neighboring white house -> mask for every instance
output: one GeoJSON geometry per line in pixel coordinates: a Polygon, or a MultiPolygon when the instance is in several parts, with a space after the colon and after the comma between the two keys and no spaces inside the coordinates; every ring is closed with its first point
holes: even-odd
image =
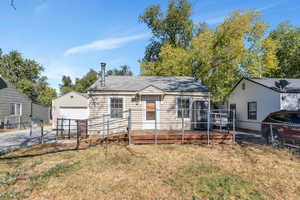
{"type": "Polygon", "coordinates": [[[228,107],[232,110],[236,110],[237,127],[251,130],[255,130],[260,131],[260,126],[259,122],[263,120],[272,112],[283,110],[296,110],[300,109],[300,79],[291,79],[269,78],[242,78],[235,86],[232,90],[229,96],[228,101],[228,107]]]}
{"type": "Polygon", "coordinates": [[[56,128],[57,118],[74,119],[79,119],[77,120],[83,119],[87,119],[89,114],[88,109],[88,95],[72,91],[62,96],[58,97],[52,101],[52,108],[53,122],[52,124],[54,129],[56,128]]]}

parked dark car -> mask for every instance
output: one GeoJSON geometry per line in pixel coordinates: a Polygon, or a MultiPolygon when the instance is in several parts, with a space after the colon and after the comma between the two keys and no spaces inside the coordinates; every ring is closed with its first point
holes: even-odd
{"type": "Polygon", "coordinates": [[[296,143],[300,143],[300,111],[278,111],[280,112],[275,112],[268,115],[263,121],[262,126],[261,128],[263,137],[265,137],[268,143],[271,143],[272,139],[271,130],[271,126],[267,123],[272,123],[273,140],[296,143]]]}

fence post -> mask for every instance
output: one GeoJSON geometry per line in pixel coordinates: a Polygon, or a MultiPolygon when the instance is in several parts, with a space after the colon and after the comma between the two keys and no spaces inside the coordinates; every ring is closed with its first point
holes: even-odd
{"type": "Polygon", "coordinates": [[[43,120],[41,120],[41,143],[44,144],[44,131],[43,124],[43,120]]]}
{"type": "MultiPolygon", "coordinates": [[[[182,133],[182,140],[181,142],[183,145],[184,141],[185,128],[184,125],[184,112],[183,114],[184,111],[182,106],[181,111],[181,119],[182,133]]],[[[181,103],[182,105],[182,102],[181,103]]]]}
{"type": "Polygon", "coordinates": [[[64,129],[63,131],[64,125],[64,120],[65,119],[61,118],[61,138],[63,135],[63,133],[64,129]]]}
{"type": "Polygon", "coordinates": [[[70,133],[71,119],[69,119],[68,132],[68,137],[70,140],[71,136],[70,133]]]}
{"type": "Polygon", "coordinates": [[[128,113],[128,137],[129,145],[131,145],[131,108],[129,108],[128,113]]]}
{"type": "Polygon", "coordinates": [[[79,149],[79,144],[80,146],[79,141],[80,127],[79,121],[80,120],[76,120],[77,126],[77,142],[76,149],[79,149]]]}
{"type": "Polygon", "coordinates": [[[232,121],[233,125],[233,141],[235,145],[236,141],[236,117],[234,109],[232,112],[233,112],[233,117],[232,121]]]}
{"type": "Polygon", "coordinates": [[[207,138],[208,136],[207,142],[209,146],[210,142],[210,93],[207,95],[209,95],[208,99],[208,103],[207,116],[207,138]]]}
{"type": "Polygon", "coordinates": [[[271,140],[272,145],[274,141],[273,131],[272,124],[270,124],[270,128],[271,140]]]}
{"type": "Polygon", "coordinates": [[[56,137],[58,137],[59,127],[59,118],[57,118],[56,123],[56,137]]]}
{"type": "Polygon", "coordinates": [[[32,131],[33,127],[33,123],[32,125],[33,122],[31,117],[30,122],[30,137],[32,136],[32,132],[33,130],[32,131]]]}
{"type": "Polygon", "coordinates": [[[87,118],[85,122],[86,130],[86,139],[88,136],[88,120],[87,118]]]}

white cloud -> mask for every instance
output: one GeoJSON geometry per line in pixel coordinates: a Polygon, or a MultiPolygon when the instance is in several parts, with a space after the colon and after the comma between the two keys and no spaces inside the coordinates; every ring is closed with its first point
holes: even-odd
{"type": "Polygon", "coordinates": [[[139,34],[130,36],[115,38],[111,38],[107,39],[99,40],[86,44],[74,47],[66,50],[64,54],[65,56],[68,55],[80,53],[89,51],[98,50],[108,50],[112,49],[119,48],[123,45],[131,41],[138,40],[149,36],[149,34],[147,33],[142,33],[144,34],[139,34]]]}

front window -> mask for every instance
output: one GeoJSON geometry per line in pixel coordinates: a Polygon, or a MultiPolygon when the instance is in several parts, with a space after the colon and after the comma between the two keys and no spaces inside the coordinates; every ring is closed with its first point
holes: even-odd
{"type": "Polygon", "coordinates": [[[110,99],[110,112],[111,118],[123,118],[123,98],[120,98],[114,97],[110,99]]]}
{"type": "Polygon", "coordinates": [[[257,102],[248,102],[248,120],[256,120],[257,118],[257,102]]]}
{"type": "Polygon", "coordinates": [[[146,120],[155,120],[156,118],[156,102],[154,101],[146,101],[146,120]]]}
{"type": "Polygon", "coordinates": [[[188,97],[177,97],[177,117],[180,118],[189,118],[190,112],[190,98],[188,97]]]}
{"type": "Polygon", "coordinates": [[[20,104],[11,103],[9,107],[10,113],[10,115],[14,115],[21,116],[22,112],[22,105],[20,104]]]}

